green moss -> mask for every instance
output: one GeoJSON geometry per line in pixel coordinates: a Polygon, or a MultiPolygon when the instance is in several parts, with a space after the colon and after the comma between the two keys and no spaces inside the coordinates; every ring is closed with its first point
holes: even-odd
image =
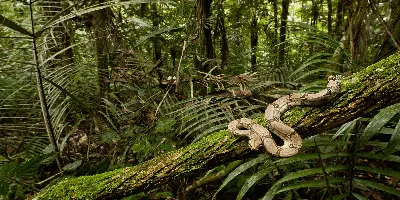
{"type": "Polygon", "coordinates": [[[65,179],[47,189],[46,191],[37,195],[34,199],[94,199],[98,196],[105,192],[112,190],[118,183],[118,181],[114,182],[109,182],[109,178],[121,173],[122,169],[118,169],[116,170],[93,176],[82,176],[77,178],[73,178],[65,179]]]}

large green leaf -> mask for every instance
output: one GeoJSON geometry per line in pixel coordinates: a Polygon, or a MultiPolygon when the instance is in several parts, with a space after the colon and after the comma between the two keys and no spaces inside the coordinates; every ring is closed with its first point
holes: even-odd
{"type": "Polygon", "coordinates": [[[373,118],[365,129],[361,137],[360,136],[359,145],[360,145],[364,144],[382,129],[382,127],[398,113],[400,112],[400,103],[387,107],[383,109],[376,115],[373,118]]]}

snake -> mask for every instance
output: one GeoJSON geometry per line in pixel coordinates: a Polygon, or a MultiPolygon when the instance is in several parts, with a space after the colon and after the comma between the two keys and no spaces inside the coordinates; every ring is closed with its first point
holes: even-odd
{"type": "Polygon", "coordinates": [[[252,150],[257,150],[262,144],[267,152],[274,156],[283,157],[289,157],[298,153],[302,146],[302,139],[298,132],[291,127],[283,123],[280,119],[281,117],[286,111],[295,106],[301,106],[305,105],[310,106],[317,106],[327,102],[337,95],[340,91],[340,83],[343,77],[340,75],[332,75],[328,77],[328,83],[325,89],[322,90],[317,93],[295,93],[283,96],[267,106],[264,117],[266,121],[266,125],[271,131],[259,124],[257,124],[254,120],[247,118],[236,119],[228,124],[228,130],[231,134],[245,136],[249,137],[249,144],[252,150]],[[271,132],[272,132],[283,140],[283,145],[278,146],[274,140],[271,132]]]}

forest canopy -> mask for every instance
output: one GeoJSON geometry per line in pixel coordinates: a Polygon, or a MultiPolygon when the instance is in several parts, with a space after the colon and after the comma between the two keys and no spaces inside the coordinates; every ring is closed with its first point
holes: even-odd
{"type": "MultiPolygon", "coordinates": [[[[400,195],[400,114],[399,56],[400,44],[400,0],[199,0],[195,1],[73,0],[1,0],[0,8],[0,199],[50,198],[54,190],[57,198],[100,199],[114,198],[129,199],[363,199],[398,199],[400,195]],[[297,130],[303,139],[303,148],[294,157],[284,158],[267,155],[261,146],[256,152],[249,149],[246,138],[235,136],[226,131],[229,123],[238,118],[250,118],[267,127],[263,116],[268,105],[288,94],[315,93],[325,90],[330,75],[344,75],[338,96],[319,106],[292,108],[282,115],[283,122],[297,130]],[[141,185],[136,183],[134,177],[143,177],[141,185]],[[89,193],[72,193],[76,189],[82,189],[89,193]],[[88,180],[97,180],[98,185],[89,184],[88,180]]],[[[278,145],[283,142],[276,138],[278,145]]]]}

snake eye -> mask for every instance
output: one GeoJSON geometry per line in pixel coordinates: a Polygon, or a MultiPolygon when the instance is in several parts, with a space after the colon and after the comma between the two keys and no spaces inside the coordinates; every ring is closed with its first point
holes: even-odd
{"type": "Polygon", "coordinates": [[[305,100],[306,100],[306,99],[308,95],[307,93],[303,93],[300,97],[300,99],[305,100]]]}
{"type": "Polygon", "coordinates": [[[327,95],[330,95],[332,92],[331,88],[327,88],[326,91],[327,89],[327,95]]]}

